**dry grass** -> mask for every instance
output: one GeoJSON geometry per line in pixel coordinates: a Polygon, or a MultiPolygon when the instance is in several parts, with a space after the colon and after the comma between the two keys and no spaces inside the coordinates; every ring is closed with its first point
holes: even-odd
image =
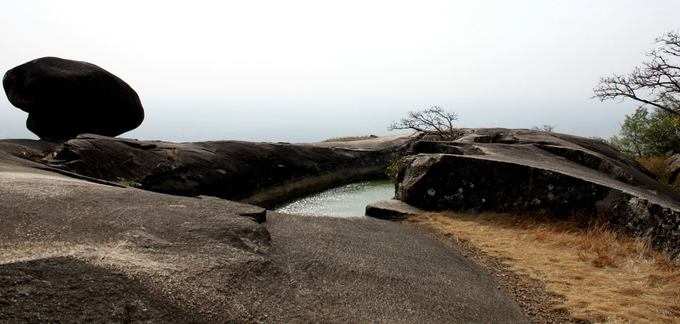
{"type": "Polygon", "coordinates": [[[663,255],[650,249],[644,241],[633,239],[610,230],[603,226],[595,225],[584,228],[577,226],[578,222],[540,220],[532,218],[498,214],[464,215],[465,214],[430,214],[413,217],[410,221],[421,223],[452,239],[466,241],[487,254],[501,259],[514,271],[542,281],[551,292],[564,296],[565,306],[573,317],[599,322],[680,322],[680,267],[670,261],[663,255]]]}
{"type": "Polygon", "coordinates": [[[654,156],[650,157],[644,157],[638,158],[638,162],[649,171],[658,176],[660,180],[664,183],[668,183],[668,175],[666,171],[666,162],[668,158],[667,156],[654,156]]]}
{"type": "Polygon", "coordinates": [[[651,157],[644,157],[638,158],[638,162],[645,168],[652,173],[658,177],[659,182],[668,185],[671,190],[676,192],[680,194],[680,181],[676,180],[675,183],[671,182],[671,174],[669,174],[666,168],[667,166],[667,161],[669,157],[665,156],[653,156],[651,157]]]}

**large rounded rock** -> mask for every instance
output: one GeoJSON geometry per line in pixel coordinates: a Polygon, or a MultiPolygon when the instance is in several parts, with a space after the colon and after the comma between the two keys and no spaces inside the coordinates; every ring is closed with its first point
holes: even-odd
{"type": "Polygon", "coordinates": [[[144,119],[144,111],[137,93],[124,81],[105,70],[91,63],[69,60],[53,57],[44,57],[26,63],[10,70],[4,75],[3,86],[10,102],[15,106],[29,114],[26,124],[28,129],[43,139],[63,139],[72,138],[81,133],[91,133],[109,136],[116,136],[138,127],[144,119]]]}
{"type": "MultiPolygon", "coordinates": [[[[487,212],[510,213],[530,216],[537,214],[578,219],[588,222],[605,220],[618,228],[649,240],[651,245],[667,252],[674,258],[680,259],[680,195],[660,183],[637,162],[603,141],[564,134],[516,129],[466,129],[467,136],[451,142],[423,142],[409,148],[412,154],[399,160],[396,178],[396,198],[410,205],[426,210],[448,210],[468,212],[487,212]]],[[[669,172],[680,169],[678,157],[668,161],[669,172]]]]}

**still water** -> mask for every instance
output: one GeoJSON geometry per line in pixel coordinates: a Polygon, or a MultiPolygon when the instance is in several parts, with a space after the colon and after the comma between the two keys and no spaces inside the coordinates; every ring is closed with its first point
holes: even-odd
{"type": "Polygon", "coordinates": [[[389,180],[379,180],[354,183],[332,189],[300,199],[277,209],[278,212],[293,214],[317,216],[346,217],[360,217],[364,215],[366,205],[381,200],[391,199],[394,195],[394,186],[389,180]]]}

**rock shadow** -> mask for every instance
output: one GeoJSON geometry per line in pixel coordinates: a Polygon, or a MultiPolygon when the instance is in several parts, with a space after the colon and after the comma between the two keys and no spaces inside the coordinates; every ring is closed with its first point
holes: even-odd
{"type": "Polygon", "coordinates": [[[0,322],[157,322],[178,322],[195,321],[190,314],[174,305],[158,292],[151,291],[140,282],[121,273],[87,263],[72,257],[55,257],[0,265],[0,322]]]}

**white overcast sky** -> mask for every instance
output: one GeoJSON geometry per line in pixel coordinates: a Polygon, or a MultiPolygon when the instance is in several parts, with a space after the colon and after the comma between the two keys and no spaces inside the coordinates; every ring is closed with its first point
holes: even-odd
{"type": "MultiPolygon", "coordinates": [[[[459,113],[461,126],[529,127],[544,124],[556,125],[558,131],[589,136],[608,136],[616,132],[624,116],[636,107],[632,102],[604,104],[590,98],[599,77],[614,72],[626,73],[642,61],[644,53],[653,47],[653,39],[665,31],[679,29],[680,0],[604,0],[394,1],[310,1],[293,0],[281,1],[21,1],[4,1],[0,6],[0,67],[2,71],[41,56],[55,56],[92,62],[123,78],[138,91],[147,112],[143,125],[125,137],[184,141],[226,139],[308,141],[343,135],[385,134],[387,125],[408,111],[434,104],[459,113]]],[[[11,106],[4,95],[0,95],[0,138],[33,137],[24,127],[26,114],[11,106]]]]}

